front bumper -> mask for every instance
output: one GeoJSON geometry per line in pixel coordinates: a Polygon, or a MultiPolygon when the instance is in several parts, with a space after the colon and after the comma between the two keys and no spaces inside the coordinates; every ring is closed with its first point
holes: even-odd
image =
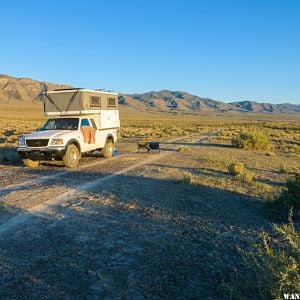
{"type": "Polygon", "coordinates": [[[37,148],[17,147],[17,152],[21,158],[26,159],[28,158],[34,160],[46,160],[59,159],[63,157],[66,151],[66,146],[56,146],[58,147],[38,148],[37,148]]]}

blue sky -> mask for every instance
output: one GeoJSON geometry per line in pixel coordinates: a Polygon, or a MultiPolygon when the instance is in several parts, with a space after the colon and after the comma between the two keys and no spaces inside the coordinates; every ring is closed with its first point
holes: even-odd
{"type": "Polygon", "coordinates": [[[255,100],[277,103],[283,102],[300,103],[300,0],[210,0],[202,1],[184,0],[180,1],[158,0],[89,1],[25,0],[1,1],[0,20],[1,35],[0,46],[0,73],[16,76],[69,84],[80,87],[101,88],[127,93],[142,92],[165,89],[186,91],[204,97],[225,101],[255,100]]]}

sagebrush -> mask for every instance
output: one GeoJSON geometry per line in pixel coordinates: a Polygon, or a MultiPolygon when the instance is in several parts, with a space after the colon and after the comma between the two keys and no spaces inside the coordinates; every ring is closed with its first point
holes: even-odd
{"type": "Polygon", "coordinates": [[[300,233],[295,227],[291,220],[290,214],[289,223],[279,226],[274,224],[273,230],[270,234],[262,231],[260,235],[260,241],[253,245],[253,251],[246,251],[239,248],[238,251],[242,257],[243,265],[243,272],[236,272],[235,276],[223,281],[222,287],[226,295],[231,299],[249,299],[249,294],[255,299],[283,299],[283,293],[296,293],[300,291],[300,233]]]}
{"type": "Polygon", "coordinates": [[[241,162],[234,162],[236,163],[232,163],[228,166],[228,170],[230,174],[235,176],[243,173],[244,171],[244,164],[241,162]]]}
{"type": "Polygon", "coordinates": [[[287,219],[288,212],[292,207],[297,212],[300,208],[300,173],[296,173],[293,178],[289,179],[286,184],[286,189],[283,190],[278,196],[274,197],[270,203],[271,210],[274,216],[287,219]]]}
{"type": "Polygon", "coordinates": [[[272,149],[272,145],[268,137],[265,135],[259,132],[252,132],[254,133],[248,132],[242,132],[237,136],[232,138],[232,145],[239,148],[247,149],[264,150],[268,150],[272,149]]]}

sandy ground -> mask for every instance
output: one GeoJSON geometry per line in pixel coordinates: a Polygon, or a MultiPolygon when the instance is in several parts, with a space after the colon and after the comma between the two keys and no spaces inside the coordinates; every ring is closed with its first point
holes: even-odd
{"type": "Polygon", "coordinates": [[[188,153],[177,152],[178,145],[170,143],[163,145],[161,153],[135,153],[133,144],[124,145],[118,156],[108,160],[92,157],[83,158],[79,168],[74,170],[68,170],[60,166],[46,164],[37,170],[27,169],[22,166],[0,166],[0,299],[14,298],[27,299],[222,299],[222,282],[238,271],[242,272],[241,265],[235,250],[237,246],[243,249],[251,247],[250,242],[256,239],[258,230],[271,227],[263,215],[263,207],[259,198],[232,192],[216,187],[183,184],[180,179],[182,172],[202,164],[197,155],[208,150],[200,144],[206,139],[205,135],[194,136],[190,146],[193,150],[188,153]]]}

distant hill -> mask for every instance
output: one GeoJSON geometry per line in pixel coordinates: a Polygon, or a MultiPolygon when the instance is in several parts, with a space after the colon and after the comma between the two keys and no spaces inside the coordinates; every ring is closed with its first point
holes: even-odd
{"type": "Polygon", "coordinates": [[[285,104],[281,104],[277,105],[279,106],[290,111],[300,112],[300,104],[296,104],[284,103],[285,104]]]}
{"type": "MultiPolygon", "coordinates": [[[[180,114],[219,113],[267,113],[272,114],[285,113],[300,113],[300,105],[286,103],[277,105],[268,103],[260,103],[253,101],[245,101],[226,103],[208,98],[202,98],[198,96],[192,95],[186,92],[163,90],[161,91],[154,91],[146,93],[136,94],[120,94],[119,99],[120,107],[124,109],[129,109],[148,112],[180,114]]],[[[24,106],[28,103],[35,103],[35,97],[41,89],[41,82],[27,78],[17,78],[5,75],[0,75],[0,103],[20,103],[24,106]]],[[[49,90],[61,88],[66,88],[71,86],[46,82],[49,90]]]]}
{"type": "Polygon", "coordinates": [[[232,105],[232,109],[233,109],[237,111],[246,112],[265,113],[287,113],[294,110],[292,109],[290,110],[279,105],[272,104],[268,103],[260,103],[253,101],[243,101],[239,102],[234,102],[229,104],[232,105]]]}
{"type": "Polygon", "coordinates": [[[120,103],[127,106],[137,108],[144,110],[179,113],[185,113],[196,114],[200,112],[221,113],[272,113],[293,113],[300,112],[300,105],[286,104],[281,104],[277,105],[268,103],[260,103],[253,101],[245,101],[226,103],[208,98],[202,98],[185,92],[164,90],[162,91],[156,91],[140,94],[122,95],[120,98],[120,103]]]}
{"type": "MultiPolygon", "coordinates": [[[[33,102],[35,97],[41,89],[41,82],[32,79],[26,78],[17,78],[5,75],[0,75],[0,101],[16,101],[33,102]]],[[[46,82],[47,85],[50,90],[61,88],[70,87],[66,85],[56,84],[46,82]]]]}
{"type": "Polygon", "coordinates": [[[136,107],[137,103],[141,108],[149,110],[165,112],[181,112],[197,114],[199,112],[223,112],[228,110],[231,106],[225,103],[207,98],[203,98],[189,94],[190,93],[175,91],[164,90],[162,91],[156,91],[140,94],[122,95],[124,96],[120,98],[124,105],[132,106],[136,107]]]}

